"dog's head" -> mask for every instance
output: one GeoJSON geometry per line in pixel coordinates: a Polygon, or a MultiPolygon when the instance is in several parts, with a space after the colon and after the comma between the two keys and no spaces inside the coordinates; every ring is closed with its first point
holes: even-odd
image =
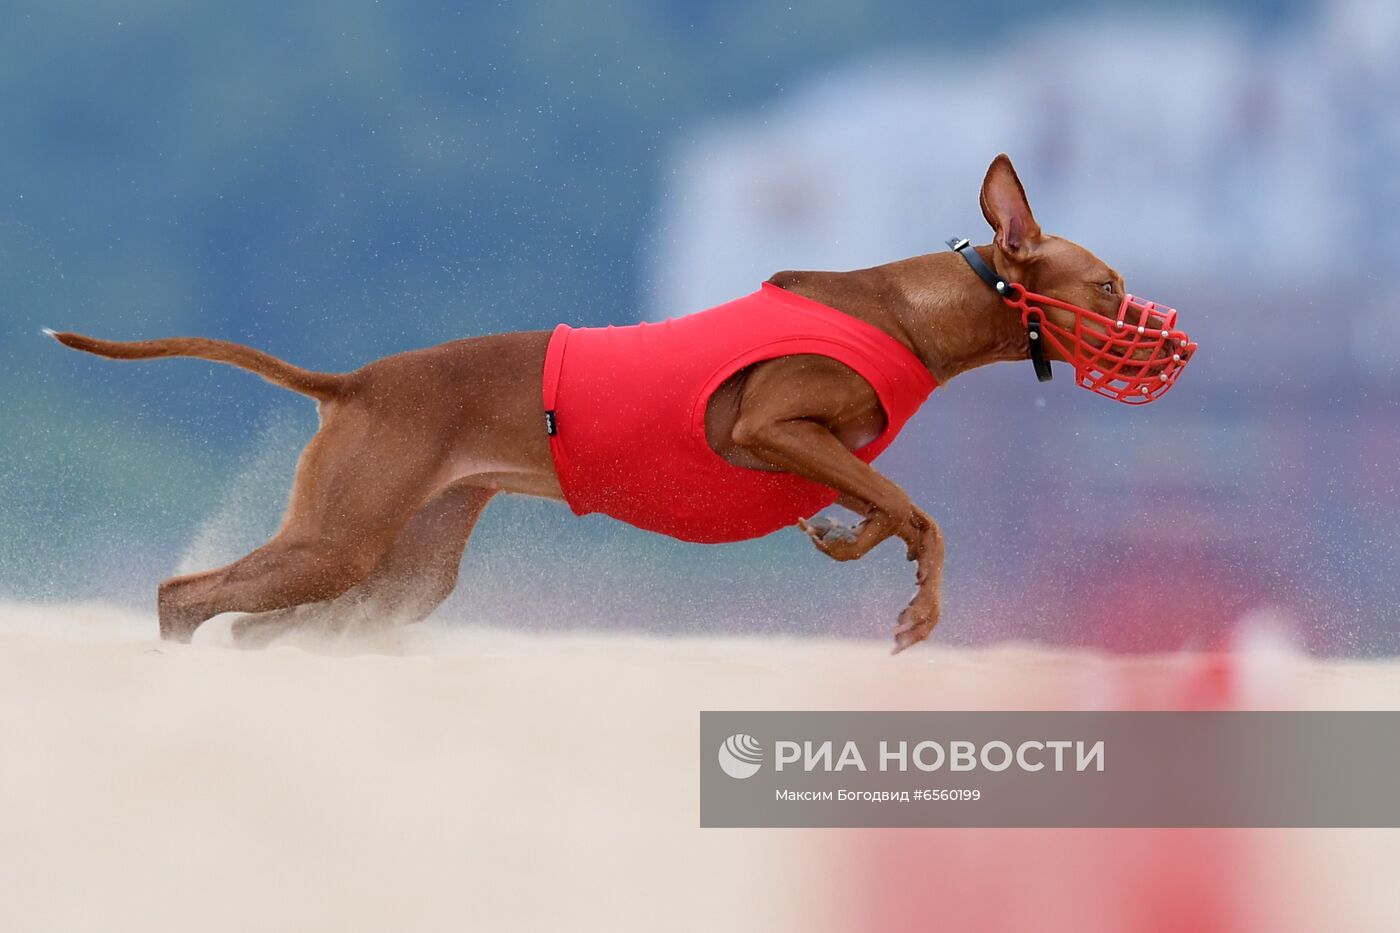
{"type": "Polygon", "coordinates": [[[1083,246],[1063,238],[1043,233],[1032,213],[1023,188],[1009,158],[1002,153],[990,165],[979,196],[983,214],[995,232],[992,261],[997,274],[1014,285],[1006,302],[1021,312],[1025,323],[1041,322],[1047,356],[1074,365],[1078,384],[1104,396],[1132,404],[1142,404],[1161,396],[1172,384],[1197,347],[1176,327],[1176,311],[1128,294],[1122,275],[1083,246]]]}

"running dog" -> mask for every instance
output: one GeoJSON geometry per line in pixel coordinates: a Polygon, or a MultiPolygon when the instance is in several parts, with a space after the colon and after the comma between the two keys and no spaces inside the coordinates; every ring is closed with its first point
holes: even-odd
{"type": "Polygon", "coordinates": [[[302,454],[284,521],[273,539],[227,567],[164,580],[158,591],[161,637],[186,642],[203,622],[225,612],[250,613],[235,623],[235,636],[252,644],[316,607],[359,610],[410,621],[426,617],[453,589],[467,539],[488,501],[502,492],[564,500],[576,513],[603,512],[648,530],[706,544],[747,539],[797,524],[821,552],[838,561],[857,560],[888,537],[902,540],[916,569],[917,591],[894,628],[895,652],[926,639],[939,620],[944,541],[938,526],[902,489],[869,465],[937,385],[988,363],[1032,359],[1043,381],[1052,359],[1071,364],[1080,386],[1134,405],[1160,397],[1196,348],[1175,326],[1175,311],[1127,295],[1120,275],[1084,247],[1040,231],[1009,158],[994,159],[980,189],[981,210],[996,235],[990,246],[950,240],[951,249],[852,272],[779,272],[750,296],[672,321],[612,328],[559,328],[465,339],[387,357],[345,374],[311,372],[240,344],[201,338],[116,342],[46,331],[65,346],[114,359],[194,357],[238,366],[319,402],[321,426],[302,454]],[[812,516],[835,502],[861,516],[854,526],[812,516]]]}

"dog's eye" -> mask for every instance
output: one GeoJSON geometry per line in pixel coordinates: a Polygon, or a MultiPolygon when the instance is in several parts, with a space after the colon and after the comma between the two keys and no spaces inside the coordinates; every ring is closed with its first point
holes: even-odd
{"type": "Polygon", "coordinates": [[[1115,282],[1109,281],[1101,284],[1100,288],[1105,292],[1109,294],[1116,294],[1116,287],[1115,282]]]}

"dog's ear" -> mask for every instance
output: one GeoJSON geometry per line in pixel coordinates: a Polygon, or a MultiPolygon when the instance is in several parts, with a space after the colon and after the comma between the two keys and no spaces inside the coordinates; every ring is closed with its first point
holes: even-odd
{"type": "Polygon", "coordinates": [[[981,209],[988,223],[996,231],[995,244],[1014,262],[1028,262],[1041,236],[1041,230],[1033,216],[1023,188],[1008,156],[1003,152],[993,160],[986,174],[980,194],[981,209]]]}

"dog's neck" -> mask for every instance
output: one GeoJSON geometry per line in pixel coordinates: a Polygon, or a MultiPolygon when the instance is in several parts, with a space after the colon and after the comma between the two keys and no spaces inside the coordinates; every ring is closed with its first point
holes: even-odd
{"type": "MultiPolygon", "coordinates": [[[[867,269],[845,272],[779,272],[768,281],[879,327],[916,353],[940,385],[968,370],[994,362],[1028,359],[1028,335],[1018,316],[972,270],[962,258],[951,251],[923,255],[867,269]]],[[[990,245],[976,248],[989,266],[993,260],[990,245]]]]}

